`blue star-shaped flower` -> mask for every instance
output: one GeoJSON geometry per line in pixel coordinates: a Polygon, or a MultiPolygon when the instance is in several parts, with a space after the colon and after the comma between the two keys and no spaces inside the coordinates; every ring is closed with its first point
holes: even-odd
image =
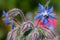
{"type": "Polygon", "coordinates": [[[6,20],[5,21],[6,25],[10,24],[10,20],[8,19],[8,15],[6,13],[6,20]]]}
{"type": "Polygon", "coordinates": [[[52,12],[53,10],[53,6],[51,6],[51,7],[47,9],[45,8],[40,4],[38,6],[40,13],[37,14],[34,18],[34,20],[39,19],[41,19],[44,24],[44,25],[48,22],[48,18],[51,18],[56,19],[56,18],[52,12]]]}
{"type": "Polygon", "coordinates": [[[4,10],[3,12],[3,16],[7,19],[5,21],[6,25],[10,24],[10,20],[8,19],[8,15],[4,10]]]}

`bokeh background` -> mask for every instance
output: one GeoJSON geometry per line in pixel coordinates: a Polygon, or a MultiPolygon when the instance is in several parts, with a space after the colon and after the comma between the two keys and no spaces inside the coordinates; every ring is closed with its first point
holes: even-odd
{"type": "MultiPolygon", "coordinates": [[[[6,40],[6,37],[9,30],[5,24],[2,20],[2,11],[5,10],[6,12],[10,10],[10,9],[17,8],[21,9],[24,13],[25,17],[28,12],[32,12],[33,16],[38,8],[38,3],[42,3],[40,4],[45,5],[48,0],[0,0],[0,40],[6,40]]],[[[57,25],[58,23],[57,29],[59,36],[60,34],[60,0],[50,0],[50,2],[49,6],[54,5],[54,11],[56,12],[57,16],[57,21],[58,19],[57,25]]],[[[22,18],[17,18],[20,19],[22,18]]]]}

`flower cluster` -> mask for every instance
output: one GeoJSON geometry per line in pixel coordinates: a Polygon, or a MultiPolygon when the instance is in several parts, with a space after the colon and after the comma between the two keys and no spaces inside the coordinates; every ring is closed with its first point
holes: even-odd
{"type": "Polygon", "coordinates": [[[56,18],[53,13],[53,6],[52,6],[49,8],[44,8],[40,3],[38,7],[40,12],[40,13],[37,14],[34,18],[34,20],[39,19],[41,19],[45,26],[46,24],[47,23],[49,18],[51,18],[56,19],[56,18]]]}
{"type": "Polygon", "coordinates": [[[12,29],[14,29],[15,25],[13,21],[9,19],[11,18],[8,17],[8,14],[4,11],[3,10],[3,15],[2,15],[5,19],[5,21],[6,25],[10,25],[8,24],[12,23],[12,29]]]}
{"type": "Polygon", "coordinates": [[[39,19],[38,23],[39,21],[38,25],[41,26],[41,24],[44,28],[52,30],[52,31],[55,35],[56,31],[56,29],[54,27],[56,23],[57,20],[53,12],[53,6],[49,7],[50,8],[42,7],[44,6],[39,3],[38,6],[38,10],[39,8],[40,13],[39,13],[34,17],[34,21],[35,20],[39,19]]]}
{"type": "MultiPolygon", "coordinates": [[[[6,20],[5,21],[5,22],[8,26],[11,22],[12,26],[13,31],[12,29],[8,34],[7,40],[43,40],[44,39],[45,40],[45,38],[48,38],[48,37],[52,39],[54,39],[52,38],[56,36],[56,28],[55,30],[54,26],[56,22],[57,21],[55,16],[53,12],[53,6],[52,6],[48,8],[42,6],[44,5],[38,4],[38,8],[40,12],[41,13],[39,13],[34,17],[34,21],[37,21],[35,20],[39,19],[38,22],[40,23],[37,23],[40,27],[36,26],[38,27],[36,27],[35,23],[31,21],[26,19],[23,13],[20,9],[15,9],[17,8],[10,10],[10,11],[6,13],[7,12],[3,11],[3,16],[4,16],[6,20]],[[15,13],[17,15],[18,14],[22,17],[23,21],[24,21],[22,25],[22,23],[20,24],[19,25],[19,21],[15,20],[13,16],[15,16],[15,13]],[[15,22],[18,24],[18,25],[15,24],[15,22]],[[42,29],[45,28],[47,30],[42,29]],[[14,27],[17,26],[18,26],[19,27],[14,27]],[[42,25],[43,27],[40,26],[42,25]],[[11,17],[12,17],[12,18],[11,19],[11,17]]],[[[49,39],[47,39],[47,40],[48,40],[49,39]]]]}

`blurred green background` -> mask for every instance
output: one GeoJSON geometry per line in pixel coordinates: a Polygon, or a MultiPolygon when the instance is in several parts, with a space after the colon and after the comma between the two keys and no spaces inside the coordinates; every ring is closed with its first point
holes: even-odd
{"type": "MultiPolygon", "coordinates": [[[[0,40],[5,40],[7,35],[8,30],[6,26],[1,19],[2,19],[1,15],[2,17],[2,12],[3,10],[8,11],[13,8],[19,8],[20,9],[24,12],[25,16],[27,12],[31,11],[33,13],[37,10],[38,4],[38,3],[42,3],[40,4],[45,5],[48,0],[0,0],[0,40]]],[[[60,0],[49,0],[51,1],[49,5],[49,6],[54,5],[54,11],[56,12],[58,20],[58,25],[57,29],[59,34],[60,34],[60,0]]]]}

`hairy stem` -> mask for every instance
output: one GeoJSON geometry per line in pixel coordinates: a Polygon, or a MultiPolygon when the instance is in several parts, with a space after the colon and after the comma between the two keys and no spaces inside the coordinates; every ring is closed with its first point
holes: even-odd
{"type": "Polygon", "coordinates": [[[13,9],[7,12],[9,16],[10,17],[16,14],[19,14],[24,22],[25,20],[26,22],[26,19],[23,13],[20,9],[16,8],[13,9]]]}

